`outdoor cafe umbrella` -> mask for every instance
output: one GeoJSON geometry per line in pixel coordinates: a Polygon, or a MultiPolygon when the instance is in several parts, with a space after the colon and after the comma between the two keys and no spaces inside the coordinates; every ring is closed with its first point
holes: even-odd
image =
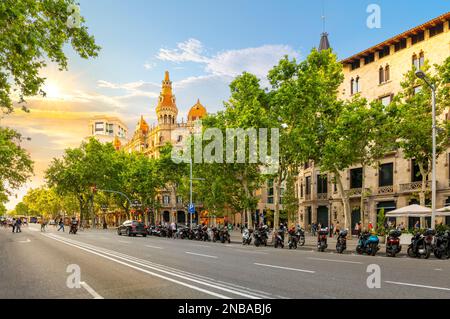
{"type": "Polygon", "coordinates": [[[429,208],[418,205],[416,204],[415,204],[407,206],[386,213],[386,217],[430,217],[431,215],[432,210],[429,208]]]}
{"type": "Polygon", "coordinates": [[[436,216],[450,216],[450,206],[448,206],[437,210],[436,212],[436,216]]]}

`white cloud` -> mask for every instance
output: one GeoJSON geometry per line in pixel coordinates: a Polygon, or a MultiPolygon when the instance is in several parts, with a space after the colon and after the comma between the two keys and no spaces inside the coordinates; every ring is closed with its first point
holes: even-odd
{"type": "Polygon", "coordinates": [[[175,62],[175,63],[186,62],[191,62],[204,63],[208,61],[208,58],[202,55],[204,50],[203,45],[199,40],[191,38],[186,41],[177,44],[177,49],[160,49],[160,50],[157,56],[159,60],[175,62]]]}
{"type": "Polygon", "coordinates": [[[265,45],[258,47],[223,51],[211,56],[207,56],[204,52],[204,45],[198,40],[192,38],[177,44],[177,49],[161,49],[156,57],[161,60],[177,63],[186,62],[192,62],[204,64],[205,72],[209,75],[214,75],[228,77],[234,77],[245,71],[252,73],[264,80],[269,70],[278,63],[279,60],[286,55],[297,58],[300,56],[294,49],[287,45],[265,45]]]}

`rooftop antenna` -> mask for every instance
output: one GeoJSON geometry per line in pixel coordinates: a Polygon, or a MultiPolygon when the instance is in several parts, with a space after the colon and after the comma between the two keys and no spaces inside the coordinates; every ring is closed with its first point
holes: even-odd
{"type": "Polygon", "coordinates": [[[322,16],[321,16],[323,27],[323,33],[325,33],[326,28],[326,24],[325,7],[325,0],[322,0],[322,16]]]}

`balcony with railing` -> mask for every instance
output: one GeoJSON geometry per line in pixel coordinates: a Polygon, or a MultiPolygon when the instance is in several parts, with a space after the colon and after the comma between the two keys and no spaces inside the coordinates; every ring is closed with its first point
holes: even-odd
{"type": "MultiPolygon", "coordinates": [[[[359,197],[361,196],[363,192],[363,188],[353,188],[349,190],[346,190],[346,194],[350,197],[359,197]]],[[[364,188],[365,195],[369,193],[370,193],[370,189],[366,188],[364,188]]]]}
{"type": "Polygon", "coordinates": [[[329,199],[328,193],[317,193],[317,200],[328,200],[328,197],[329,199]]]}
{"type": "MultiPolygon", "coordinates": [[[[421,181],[417,181],[415,182],[400,184],[399,187],[399,191],[402,192],[417,192],[421,191],[422,187],[422,183],[421,181]]],[[[431,188],[431,181],[427,181],[426,186],[427,190],[431,188]]]]}
{"type": "Polygon", "coordinates": [[[383,194],[390,194],[394,193],[394,186],[392,185],[389,185],[385,186],[379,186],[378,189],[378,194],[382,195],[383,194]]]}

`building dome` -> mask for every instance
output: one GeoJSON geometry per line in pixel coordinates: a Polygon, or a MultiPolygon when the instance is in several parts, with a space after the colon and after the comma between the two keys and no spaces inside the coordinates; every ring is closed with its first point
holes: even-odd
{"type": "Polygon", "coordinates": [[[188,115],[188,121],[196,121],[196,120],[204,118],[207,114],[206,108],[200,103],[200,100],[198,100],[196,104],[190,108],[188,115]]]}
{"type": "Polygon", "coordinates": [[[113,145],[116,150],[120,150],[121,146],[122,145],[120,140],[118,136],[116,135],[113,142],[113,145]]]}
{"type": "Polygon", "coordinates": [[[139,121],[137,126],[137,130],[140,130],[143,134],[147,134],[149,131],[149,126],[145,120],[144,119],[142,115],[141,116],[140,121],[139,121]]]}

